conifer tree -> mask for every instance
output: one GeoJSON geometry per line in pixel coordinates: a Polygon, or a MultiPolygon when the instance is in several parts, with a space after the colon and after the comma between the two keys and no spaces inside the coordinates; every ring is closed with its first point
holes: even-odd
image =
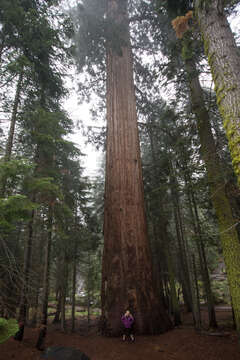
{"type": "Polygon", "coordinates": [[[120,316],[128,306],[135,315],[137,331],[142,334],[164,332],[172,326],[162,306],[158,302],[152,278],[152,268],[150,250],[148,240],[144,205],[142,176],[137,124],[136,104],[134,90],[132,60],[129,35],[127,9],[128,5],[127,1],[109,0],[107,4],[107,13],[108,21],[118,28],[121,36],[118,50],[109,40],[107,44],[107,148],[104,223],[104,241],[102,287],[102,314],[105,320],[104,330],[115,336],[120,332],[120,316]]]}
{"type": "Polygon", "coordinates": [[[223,120],[224,129],[225,128],[232,159],[234,170],[240,184],[240,169],[239,138],[240,110],[240,83],[239,76],[240,60],[239,51],[229,24],[227,18],[227,8],[239,2],[231,1],[215,0],[210,2],[206,1],[195,1],[194,6],[196,15],[204,43],[204,49],[211,71],[215,87],[218,107],[223,120]]]}
{"type": "MultiPolygon", "coordinates": [[[[86,68],[95,80],[99,74],[106,74],[107,80],[106,98],[107,118],[107,143],[104,224],[104,241],[102,283],[102,331],[116,336],[120,331],[120,317],[125,308],[130,307],[135,315],[137,331],[141,333],[152,333],[163,332],[170,328],[171,324],[162,306],[158,301],[153,283],[151,257],[147,234],[144,203],[141,165],[137,123],[136,105],[133,78],[133,66],[129,34],[128,1],[113,1],[85,2],[79,7],[80,17],[79,22],[80,30],[77,36],[79,51],[78,64],[86,68]],[[133,267],[135,272],[134,279],[132,275],[133,267]]],[[[104,87],[99,92],[104,96],[104,87]]]]}

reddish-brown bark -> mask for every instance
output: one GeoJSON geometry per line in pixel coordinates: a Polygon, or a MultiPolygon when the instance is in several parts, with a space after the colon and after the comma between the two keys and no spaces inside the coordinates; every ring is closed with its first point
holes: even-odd
{"type": "Polygon", "coordinates": [[[102,313],[105,320],[103,327],[105,331],[112,335],[118,335],[121,329],[120,317],[126,308],[130,308],[136,320],[136,331],[140,333],[157,333],[167,331],[172,325],[162,306],[158,301],[153,287],[150,249],[148,240],[144,204],[143,187],[137,121],[135,94],[134,88],[132,59],[127,18],[127,0],[108,0],[108,18],[119,27],[119,33],[124,37],[116,50],[116,42],[113,50],[112,42],[107,44],[107,147],[105,197],[104,234],[103,270],[102,279],[102,313]]]}

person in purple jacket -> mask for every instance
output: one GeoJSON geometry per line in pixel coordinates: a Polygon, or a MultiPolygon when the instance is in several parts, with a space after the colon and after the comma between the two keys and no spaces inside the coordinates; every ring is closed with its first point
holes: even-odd
{"type": "Polygon", "coordinates": [[[123,331],[123,341],[125,341],[127,336],[130,336],[131,341],[134,341],[133,328],[134,319],[132,315],[129,310],[126,310],[125,314],[121,317],[121,322],[122,320],[124,330],[123,331]]]}

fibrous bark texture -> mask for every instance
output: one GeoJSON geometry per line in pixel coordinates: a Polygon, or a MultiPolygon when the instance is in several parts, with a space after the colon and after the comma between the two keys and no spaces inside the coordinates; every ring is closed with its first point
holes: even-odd
{"type": "Polygon", "coordinates": [[[233,306],[236,318],[237,329],[240,331],[240,245],[236,228],[236,222],[232,214],[231,204],[230,203],[225,190],[225,182],[223,176],[219,157],[217,153],[215,144],[211,128],[209,116],[204,103],[203,92],[199,80],[195,64],[192,59],[187,59],[185,63],[188,76],[193,108],[193,111],[196,115],[199,137],[201,144],[201,151],[206,167],[208,179],[208,183],[211,196],[211,200],[218,220],[221,243],[225,262],[227,270],[229,283],[233,306]]]}
{"type": "Polygon", "coordinates": [[[223,119],[232,158],[234,170],[238,178],[238,182],[240,185],[240,79],[239,75],[240,65],[240,54],[238,49],[232,32],[225,13],[224,8],[226,2],[222,0],[214,0],[208,1],[198,0],[196,3],[196,12],[204,42],[205,53],[208,58],[208,62],[210,66],[215,86],[218,106],[223,119]]]}
{"type": "Polygon", "coordinates": [[[136,105],[133,78],[133,70],[127,16],[127,0],[108,0],[108,19],[113,25],[118,27],[118,32],[121,36],[118,47],[113,46],[114,39],[107,44],[107,145],[104,224],[104,245],[102,283],[102,302],[103,330],[111,335],[118,335],[121,329],[120,316],[128,307],[136,319],[135,325],[138,333],[152,334],[167,331],[172,325],[161,304],[159,304],[153,286],[150,250],[147,234],[147,230],[144,206],[143,187],[137,121],[136,105]]]}

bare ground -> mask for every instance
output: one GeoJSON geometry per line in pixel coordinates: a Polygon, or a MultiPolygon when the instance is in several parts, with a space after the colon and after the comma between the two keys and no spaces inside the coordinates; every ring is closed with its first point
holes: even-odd
{"type": "MultiPolygon", "coordinates": [[[[154,336],[137,336],[135,343],[123,343],[120,338],[106,338],[98,334],[96,326],[92,326],[88,332],[86,325],[86,319],[77,320],[77,330],[74,334],[68,333],[62,333],[57,326],[50,325],[47,336],[46,346],[68,346],[77,348],[89,356],[91,360],[179,360],[240,360],[240,347],[238,344],[236,332],[231,329],[231,309],[228,307],[217,307],[217,319],[220,325],[218,331],[203,331],[200,335],[193,330],[191,314],[184,314],[182,326],[162,335],[154,336]]],[[[41,353],[34,348],[37,337],[37,330],[31,328],[27,328],[25,334],[24,342],[18,343],[13,338],[0,345],[0,360],[38,360],[41,353]]],[[[204,309],[202,313],[204,321],[206,321],[207,315],[204,309]]]]}

